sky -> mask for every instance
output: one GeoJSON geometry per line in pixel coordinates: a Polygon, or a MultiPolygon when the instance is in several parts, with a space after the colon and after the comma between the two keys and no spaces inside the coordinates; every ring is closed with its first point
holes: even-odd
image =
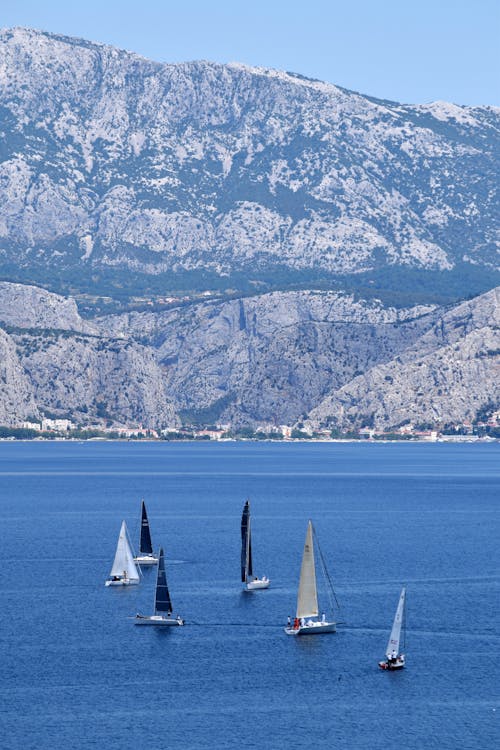
{"type": "Polygon", "coordinates": [[[24,26],[110,44],[161,62],[178,62],[203,59],[218,62],[237,62],[295,72],[377,97],[407,103],[423,103],[439,100],[471,105],[500,105],[500,70],[498,53],[500,36],[500,0],[300,0],[92,0],[0,0],[0,27],[24,26]]]}

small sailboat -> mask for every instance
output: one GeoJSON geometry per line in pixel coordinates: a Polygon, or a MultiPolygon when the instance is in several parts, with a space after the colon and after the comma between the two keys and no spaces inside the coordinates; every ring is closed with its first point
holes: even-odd
{"type": "Polygon", "coordinates": [[[105,586],[123,586],[127,585],[138,584],[140,580],[139,571],[135,564],[133,554],[128,539],[127,529],[125,521],[123,521],[121,527],[118,541],[114,560],[109,578],[105,582],[105,586]]]}
{"type": "Polygon", "coordinates": [[[140,537],[139,554],[133,560],[138,564],[143,565],[155,565],[158,561],[158,557],[153,552],[150,530],[148,517],[144,500],[141,500],[141,522],[140,537]]]}
{"type": "Polygon", "coordinates": [[[135,617],[135,625],[141,625],[166,626],[180,626],[184,625],[184,621],[178,616],[172,618],[172,605],[166,577],[164,557],[163,549],[160,547],[159,554],[156,588],[155,592],[154,611],[153,615],[142,615],[138,613],[135,617]]]}
{"type": "MultiPolygon", "coordinates": [[[[313,536],[313,524],[309,520],[307,529],[302,561],[297,599],[296,615],[294,621],[289,623],[285,630],[288,635],[316,634],[336,632],[336,622],[327,620],[325,614],[318,620],[319,612],[317,595],[316,572],[315,566],[313,536]]],[[[325,575],[334,597],[335,596],[317,540],[316,541],[325,575]]]]}
{"type": "Polygon", "coordinates": [[[399,652],[401,630],[404,622],[405,604],[405,588],[403,587],[400,596],[392,628],[386,651],[386,661],[379,661],[379,667],[384,670],[389,670],[391,671],[401,669],[405,666],[405,655],[399,652]]]}
{"type": "Polygon", "coordinates": [[[241,540],[242,544],[241,551],[241,579],[244,585],[244,590],[251,591],[261,589],[267,589],[270,584],[270,580],[265,576],[259,578],[253,574],[251,533],[250,508],[249,500],[246,500],[244,507],[241,522],[241,540]]]}

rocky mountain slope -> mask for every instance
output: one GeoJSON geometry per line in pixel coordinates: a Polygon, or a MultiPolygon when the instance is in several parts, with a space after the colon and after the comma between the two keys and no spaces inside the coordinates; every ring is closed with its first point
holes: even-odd
{"type": "Polygon", "coordinates": [[[196,419],[206,411],[214,418],[240,426],[263,423],[292,424],[310,411],[334,385],[338,387],[375,364],[389,360],[431,324],[435,316],[422,308],[407,310],[386,309],[381,304],[357,302],[350,296],[324,292],[276,292],[256,297],[225,302],[209,302],[157,314],[137,313],[100,319],[101,330],[118,335],[131,335],[155,349],[157,359],[163,367],[168,388],[179,410],[185,410],[196,419]]]}
{"type": "Polygon", "coordinates": [[[0,273],[11,280],[34,278],[50,289],[63,277],[75,291],[96,283],[96,272],[106,270],[119,284],[144,285],[146,276],[162,274],[163,288],[175,287],[184,273],[193,285],[238,275],[277,286],[326,274],[360,274],[399,269],[398,285],[413,286],[404,274],[417,270],[446,275],[456,270],[462,294],[471,293],[471,279],[481,275],[483,288],[495,283],[494,270],[498,265],[497,208],[499,111],[491,107],[463,107],[442,103],[412,106],[376,100],[328,84],[273,70],[201,62],[171,65],[159,64],[106,46],[25,29],[11,29],[0,33],[0,273]]]}
{"type": "Polygon", "coordinates": [[[0,288],[0,424],[13,425],[45,414],[69,418],[81,425],[101,424],[128,425],[160,428],[179,424],[160,368],[151,350],[132,340],[98,334],[98,328],[80,318],[74,301],[34,287],[17,284],[1,283],[0,288]]]}
{"type": "Polygon", "coordinates": [[[377,365],[327,396],[309,415],[311,425],[326,424],[342,429],[369,426],[385,429],[415,422],[437,425],[451,423],[472,422],[483,406],[500,404],[500,289],[495,289],[481,297],[457,306],[446,312],[415,342],[389,362],[377,365]]]}
{"type": "Polygon", "coordinates": [[[39,411],[35,401],[33,388],[17,354],[15,343],[0,327],[0,425],[14,425],[24,420],[39,418],[39,411]]]}
{"type": "Polygon", "coordinates": [[[401,310],[331,292],[276,292],[252,298],[184,305],[159,313],[134,312],[82,321],[70,300],[17,284],[3,284],[3,299],[16,300],[8,311],[0,305],[0,344],[4,361],[0,375],[0,423],[14,424],[29,414],[48,413],[68,417],[81,424],[107,423],[162,427],[179,425],[181,420],[202,423],[225,422],[237,427],[256,427],[307,422],[313,426],[329,426],[344,430],[366,425],[387,429],[409,422],[449,423],[473,419],[483,407],[500,402],[499,383],[499,289],[451,308],[418,307],[401,310]],[[27,318],[23,295],[31,306],[31,317],[27,318]],[[47,307],[57,312],[47,318],[47,307]]]}
{"type": "Polygon", "coordinates": [[[362,425],[389,428],[408,422],[461,422],[500,399],[498,388],[498,209],[497,196],[500,110],[488,106],[472,108],[443,103],[408,105],[378,100],[291,73],[202,62],[166,66],[99,44],[23,29],[0,31],[0,424],[12,424],[45,414],[65,416],[80,424],[178,426],[182,421],[229,422],[235,427],[305,423],[348,429],[362,425]],[[152,310],[96,316],[98,295],[152,310]],[[87,316],[82,318],[82,292],[87,292],[87,316]],[[219,298],[202,297],[207,290],[220,290],[219,298]],[[469,302],[443,304],[470,296],[469,302]]]}
{"type": "Polygon", "coordinates": [[[0,282],[0,320],[5,324],[24,329],[61,330],[68,330],[85,333],[96,333],[96,328],[81,318],[74,299],[60,296],[37,287],[13,283],[0,282]]]}

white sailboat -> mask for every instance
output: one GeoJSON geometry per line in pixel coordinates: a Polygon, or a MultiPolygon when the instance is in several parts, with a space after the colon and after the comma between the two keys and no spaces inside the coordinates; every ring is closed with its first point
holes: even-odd
{"type": "Polygon", "coordinates": [[[242,544],[241,551],[241,579],[244,586],[244,590],[249,591],[268,588],[270,584],[270,580],[265,576],[259,578],[253,574],[252,552],[251,533],[250,508],[249,500],[247,500],[244,506],[241,522],[241,540],[242,544]]]}
{"type": "Polygon", "coordinates": [[[403,586],[400,596],[393,624],[386,651],[386,661],[379,661],[379,667],[384,670],[389,670],[391,671],[401,669],[405,666],[405,655],[399,652],[401,634],[401,630],[404,622],[405,598],[406,591],[403,586]]]}
{"type": "Polygon", "coordinates": [[[158,558],[153,551],[149,523],[146,507],[143,499],[141,502],[141,526],[140,535],[139,554],[134,559],[135,562],[140,565],[154,565],[158,563],[158,558]]]}
{"type": "Polygon", "coordinates": [[[136,566],[131,548],[128,539],[127,529],[125,521],[123,521],[121,527],[118,541],[114,560],[109,578],[105,582],[105,586],[123,586],[127,585],[138,584],[140,580],[138,568],[136,566]]]}
{"type": "Polygon", "coordinates": [[[154,611],[153,615],[142,615],[138,613],[135,617],[135,625],[164,626],[180,626],[184,625],[184,621],[178,616],[172,618],[172,605],[166,577],[163,549],[160,547],[158,566],[156,587],[155,592],[154,611]]]}
{"type": "MultiPolygon", "coordinates": [[[[303,553],[298,592],[296,614],[294,621],[285,628],[285,632],[290,635],[316,634],[336,632],[336,621],[327,620],[325,614],[319,619],[319,611],[317,593],[316,574],[314,554],[313,525],[309,520],[307,530],[303,553]]],[[[330,583],[325,567],[325,574],[330,583]]],[[[321,560],[324,566],[322,555],[321,560]]]]}

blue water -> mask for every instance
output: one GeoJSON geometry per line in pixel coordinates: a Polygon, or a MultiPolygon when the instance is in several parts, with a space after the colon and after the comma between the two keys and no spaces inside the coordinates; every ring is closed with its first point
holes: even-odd
{"type": "MultiPolygon", "coordinates": [[[[0,613],[1,672],[0,745],[5,750],[103,749],[312,748],[483,750],[499,746],[499,624],[500,452],[498,444],[234,444],[48,443],[5,443],[0,443],[0,613]],[[123,589],[105,588],[122,519],[126,520],[133,539],[138,537],[140,498],[147,500],[154,545],[164,545],[173,605],[188,623],[168,632],[135,627],[128,616],[151,610],[155,572],[148,569],[140,586],[123,589]],[[292,638],[282,632],[288,614],[293,614],[307,518],[313,519],[341,606],[338,634],[292,638]],[[239,584],[239,521],[245,497],[251,497],[255,572],[273,579],[270,590],[245,595],[239,584]],[[379,670],[402,583],[408,588],[407,669],[390,675],[379,670]]],[[[320,606],[328,604],[320,590],[320,606]]]]}

